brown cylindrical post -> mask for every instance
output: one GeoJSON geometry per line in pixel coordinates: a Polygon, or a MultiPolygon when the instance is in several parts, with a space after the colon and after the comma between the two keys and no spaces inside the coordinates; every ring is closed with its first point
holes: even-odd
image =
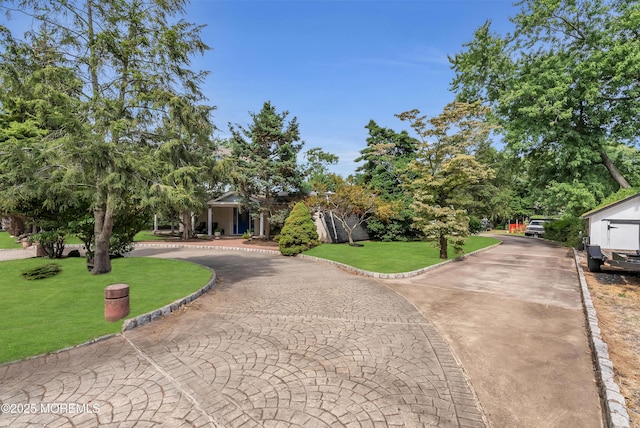
{"type": "Polygon", "coordinates": [[[113,284],[105,287],[105,306],[104,315],[106,320],[112,322],[117,321],[128,315],[130,310],[129,303],[129,286],[126,284],[113,284]]]}
{"type": "Polygon", "coordinates": [[[37,244],[36,242],[36,257],[44,257],[45,255],[44,249],[42,245],[38,242],[37,244]]]}

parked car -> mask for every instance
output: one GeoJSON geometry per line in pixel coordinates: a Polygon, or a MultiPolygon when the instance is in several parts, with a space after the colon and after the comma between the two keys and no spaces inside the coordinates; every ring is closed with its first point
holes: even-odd
{"type": "Polygon", "coordinates": [[[525,236],[531,236],[540,237],[544,235],[544,224],[547,222],[543,220],[531,220],[529,224],[526,227],[524,232],[525,236]]]}

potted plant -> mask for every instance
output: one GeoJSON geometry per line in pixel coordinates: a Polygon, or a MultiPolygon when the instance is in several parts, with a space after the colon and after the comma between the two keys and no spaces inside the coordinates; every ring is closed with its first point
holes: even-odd
{"type": "Polygon", "coordinates": [[[214,229],[214,235],[215,239],[220,239],[221,235],[222,233],[223,235],[224,231],[223,229],[218,227],[214,229]]]}

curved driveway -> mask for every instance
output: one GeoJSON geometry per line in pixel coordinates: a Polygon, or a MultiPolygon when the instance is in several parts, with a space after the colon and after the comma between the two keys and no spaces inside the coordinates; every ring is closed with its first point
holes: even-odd
{"type": "Polygon", "coordinates": [[[265,254],[199,249],[138,249],[135,254],[187,259],[216,269],[219,280],[214,289],[189,306],[161,320],[95,344],[0,367],[0,404],[14,412],[0,414],[0,426],[112,426],[163,426],[282,427],[378,427],[395,426],[483,427],[485,423],[474,395],[459,364],[449,348],[431,324],[405,299],[376,280],[354,276],[322,263],[265,254]]]}

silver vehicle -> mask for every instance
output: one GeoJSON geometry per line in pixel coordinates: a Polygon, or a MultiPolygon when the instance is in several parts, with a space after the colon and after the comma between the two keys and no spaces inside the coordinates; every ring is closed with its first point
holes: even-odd
{"type": "Polygon", "coordinates": [[[547,223],[543,220],[531,220],[529,224],[529,225],[526,226],[525,233],[524,231],[525,236],[532,236],[539,237],[544,235],[544,224],[547,223]]]}

